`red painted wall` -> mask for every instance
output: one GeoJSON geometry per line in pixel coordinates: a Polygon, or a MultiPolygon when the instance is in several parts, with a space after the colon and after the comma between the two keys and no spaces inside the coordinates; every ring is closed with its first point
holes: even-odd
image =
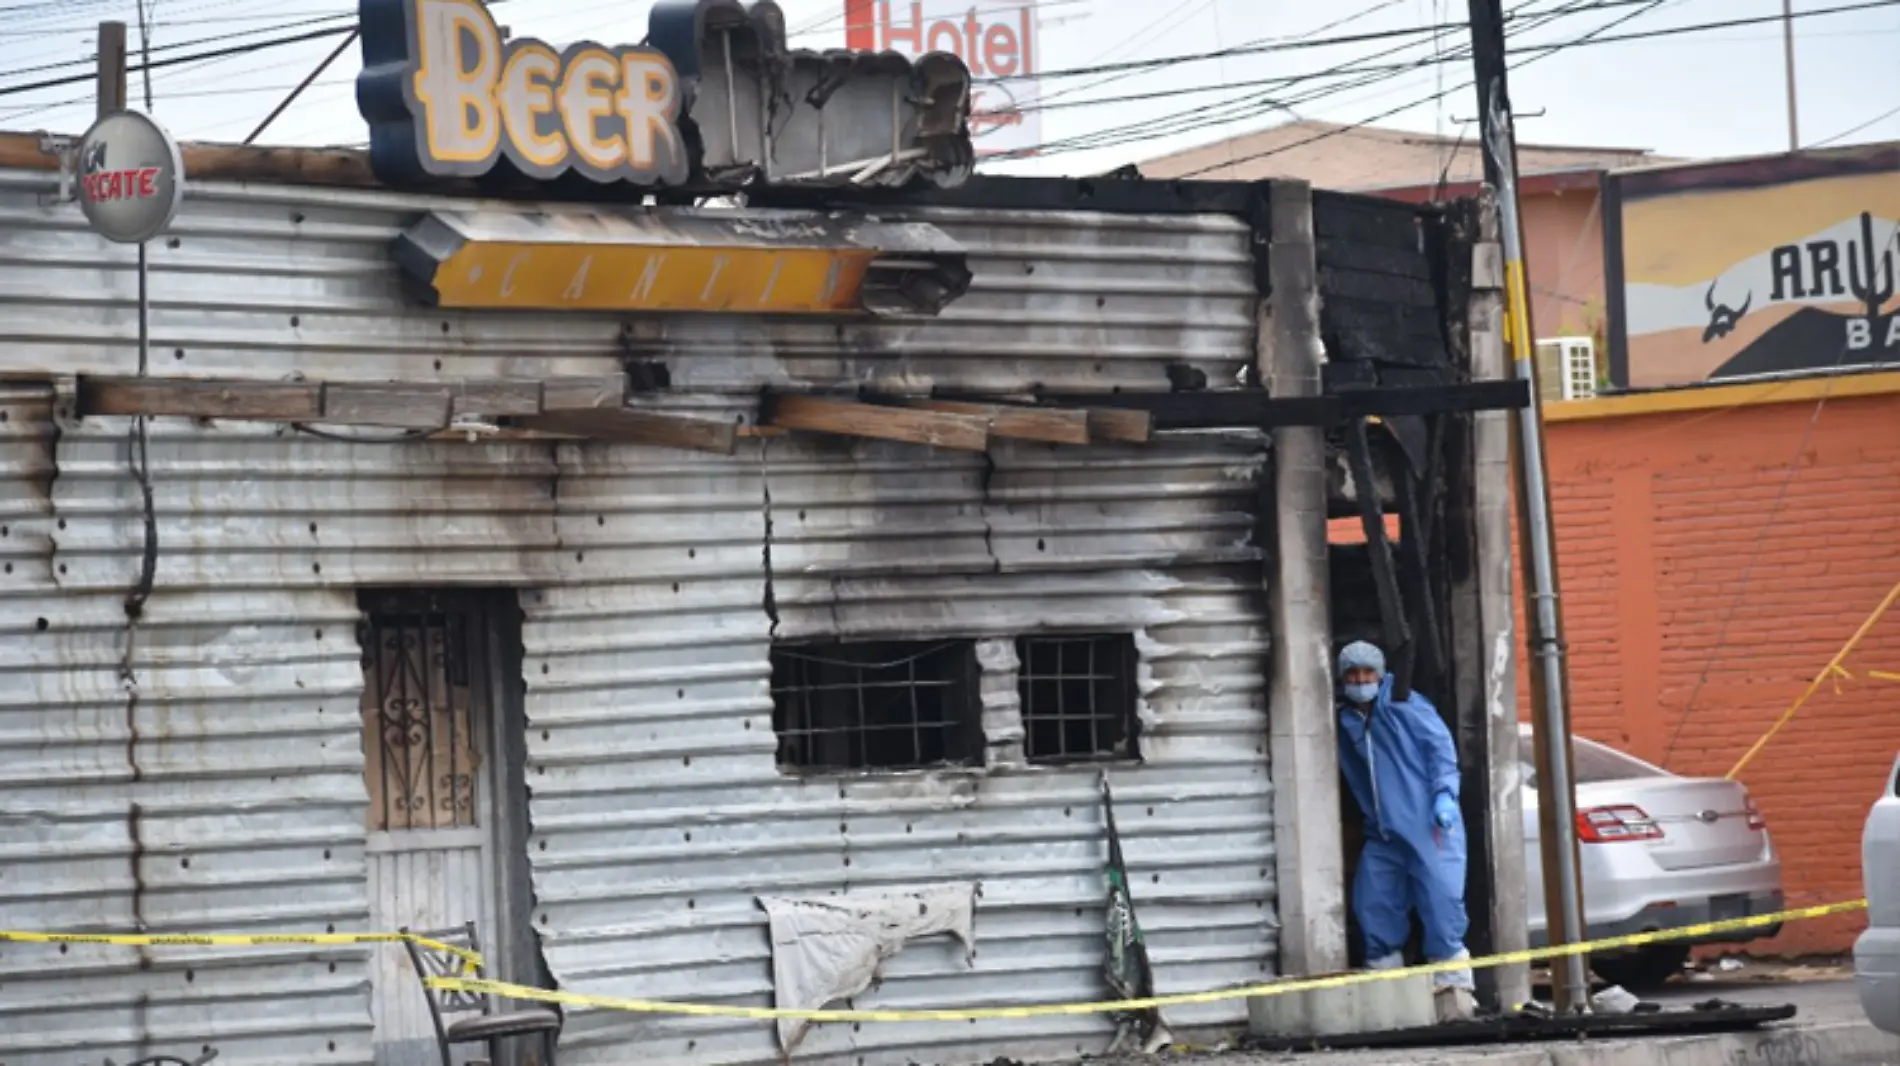
{"type": "MultiPolygon", "coordinates": [[[[1900,579],[1900,394],[1689,412],[1551,422],[1547,429],[1576,731],[1686,774],[1722,775],[1769,729],[1900,579]]],[[[1823,689],[1742,775],[1765,813],[1782,858],[1791,907],[1860,897],[1859,839],[1864,819],[1900,749],[1900,683],[1867,678],[1869,669],[1900,674],[1900,609],[1877,626],[1846,664],[1854,678],[1823,689]]],[[[1850,915],[1791,927],[1757,951],[1792,954],[1845,953],[1865,921],[1850,915]]]]}

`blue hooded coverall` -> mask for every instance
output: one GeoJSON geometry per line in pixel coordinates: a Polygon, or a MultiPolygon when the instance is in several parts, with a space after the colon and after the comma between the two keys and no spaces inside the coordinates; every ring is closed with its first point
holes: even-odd
{"type": "MultiPolygon", "coordinates": [[[[1467,843],[1461,816],[1446,830],[1434,821],[1435,797],[1444,793],[1456,802],[1461,787],[1453,739],[1431,702],[1415,692],[1403,702],[1392,699],[1393,680],[1388,674],[1380,680],[1378,696],[1368,710],[1342,700],[1339,712],[1340,765],[1349,788],[1365,816],[1365,840],[1353,887],[1353,908],[1362,931],[1367,962],[1372,968],[1396,968],[1410,931],[1409,913],[1416,908],[1424,930],[1424,951],[1428,963],[1468,958],[1464,942],[1468,924],[1465,902],[1467,843]]],[[[1438,984],[1470,987],[1470,973],[1438,974],[1438,984]]]]}

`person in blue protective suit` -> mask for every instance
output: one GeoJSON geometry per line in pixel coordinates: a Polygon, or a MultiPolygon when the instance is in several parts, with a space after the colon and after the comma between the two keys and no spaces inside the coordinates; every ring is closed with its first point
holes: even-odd
{"type": "MultiPolygon", "coordinates": [[[[1371,643],[1354,642],[1339,657],[1339,745],[1342,773],[1365,818],[1365,840],[1352,889],[1352,905],[1363,936],[1367,965],[1374,969],[1400,968],[1414,910],[1420,918],[1426,962],[1470,959],[1464,942],[1468,923],[1464,897],[1468,846],[1459,805],[1460,777],[1453,739],[1434,706],[1419,693],[1395,700],[1383,653],[1371,643]]],[[[1468,969],[1434,975],[1439,988],[1462,990],[1463,1014],[1468,1015],[1472,976],[1468,969]]]]}

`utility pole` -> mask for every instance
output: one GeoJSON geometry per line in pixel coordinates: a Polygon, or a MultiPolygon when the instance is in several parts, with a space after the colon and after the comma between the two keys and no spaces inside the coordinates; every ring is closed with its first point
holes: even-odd
{"type": "Polygon", "coordinates": [[[97,114],[101,117],[111,112],[124,109],[127,97],[126,74],[126,56],[127,26],[121,22],[102,22],[99,26],[96,82],[97,86],[97,114]]]}
{"type": "MultiPolygon", "coordinates": [[[[1576,806],[1568,708],[1568,688],[1541,410],[1517,181],[1517,160],[1507,76],[1502,0],[1468,0],[1486,180],[1496,190],[1506,275],[1506,336],[1517,377],[1529,384],[1529,404],[1514,421],[1513,446],[1524,584],[1531,601],[1525,613],[1530,626],[1530,680],[1542,864],[1549,943],[1554,947],[1584,942],[1583,904],[1576,833],[1576,806]]],[[[1589,989],[1583,956],[1572,954],[1552,960],[1553,997],[1559,1013],[1580,1013],[1587,1010],[1589,989]]]]}
{"type": "Polygon", "coordinates": [[[1783,28],[1788,127],[1789,153],[1797,152],[1800,147],[1796,84],[1795,48],[1792,0],[1783,0],[1783,28]]]}
{"type": "Polygon", "coordinates": [[[151,9],[156,0],[138,0],[136,9],[141,33],[141,68],[145,110],[149,115],[154,109],[154,102],[151,67],[150,42],[152,30],[151,9]]]}

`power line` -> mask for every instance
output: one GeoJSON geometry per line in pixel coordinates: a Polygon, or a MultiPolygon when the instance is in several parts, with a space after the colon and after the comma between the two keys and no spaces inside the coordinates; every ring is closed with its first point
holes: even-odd
{"type": "MultiPolygon", "coordinates": [[[[1397,39],[1427,37],[1465,29],[1464,23],[1441,23],[1436,24],[1331,36],[1267,40],[1208,51],[1045,71],[1005,78],[977,79],[983,82],[1012,81],[1072,77],[1172,67],[1191,63],[1213,61],[1231,57],[1316,49],[1352,44],[1370,43],[1397,39]]],[[[1653,0],[1589,0],[1588,4],[1580,3],[1560,14],[1583,13],[1642,5],[1653,0]]]]}
{"type": "Polygon", "coordinates": [[[1812,148],[1824,147],[1838,142],[1852,136],[1900,114],[1900,106],[1896,106],[1864,122],[1826,138],[1812,142],[1806,146],[1812,148]]]}
{"type": "MultiPolygon", "coordinates": [[[[1617,34],[1604,32],[1673,0],[1638,0],[1643,8],[1569,41],[1522,45],[1507,50],[1507,55],[1532,55],[1520,67],[1572,48],[1663,38],[1742,26],[1781,22],[1780,15],[1725,20],[1617,34]]],[[[1078,143],[1054,142],[1035,149],[1040,156],[1118,146],[1133,140],[1144,139],[1160,124],[1175,122],[1217,108],[1244,104],[1248,97],[1148,120],[1123,128],[1144,131],[1122,140],[1118,131],[1103,131],[1070,139],[1078,143]]],[[[1403,63],[1287,77],[1285,83],[1344,74],[1376,73],[1380,76],[1322,90],[1303,99],[1263,102],[1255,114],[1282,107],[1292,106],[1373,83],[1404,72],[1464,58],[1458,54],[1444,54],[1403,63]]],[[[1467,89],[1472,83],[1468,81],[1366,119],[1290,144],[1236,159],[1233,163],[1243,163],[1297,149],[1315,141],[1342,134],[1467,89]]],[[[1900,6],[1900,0],[1868,0],[1864,2],[1795,13],[1794,18],[1811,18],[1900,6]]],[[[1216,86],[1129,95],[1128,100],[1220,90],[1230,86],[1216,86]]],[[[1247,115],[1235,115],[1211,123],[1202,121],[1188,128],[1167,131],[1177,133],[1238,120],[1247,115]]],[[[1544,13],[1552,17],[1600,10],[1597,4],[1544,13]]],[[[1220,163],[1180,176],[1193,177],[1232,164],[1220,163]]],[[[1280,79],[1264,79],[1239,85],[1281,85],[1280,79]]],[[[1077,102],[1072,104],[1120,102],[1111,97],[1077,102]]]]}
{"type": "MultiPolygon", "coordinates": [[[[300,27],[332,22],[338,18],[353,17],[345,14],[327,16],[291,22],[265,28],[235,31],[158,47],[156,51],[169,52],[269,33],[275,33],[300,27]]],[[[42,64],[35,66],[15,68],[6,72],[9,76],[55,70],[79,66],[90,66],[95,62],[96,56],[88,55],[78,59],[42,64]]],[[[136,70],[158,65],[142,63],[132,69],[136,70]]],[[[345,27],[340,33],[354,27],[345,27]]],[[[85,80],[91,80],[89,74],[85,80]]]]}
{"type": "MultiPolygon", "coordinates": [[[[155,59],[148,63],[134,64],[128,67],[129,73],[251,54],[261,50],[326,39],[357,31],[355,25],[315,30],[300,34],[244,44],[188,56],[174,56],[155,59]]],[[[94,75],[89,73],[45,79],[35,82],[0,87],[0,97],[17,95],[40,90],[90,82],[94,80],[94,75]]]]}

